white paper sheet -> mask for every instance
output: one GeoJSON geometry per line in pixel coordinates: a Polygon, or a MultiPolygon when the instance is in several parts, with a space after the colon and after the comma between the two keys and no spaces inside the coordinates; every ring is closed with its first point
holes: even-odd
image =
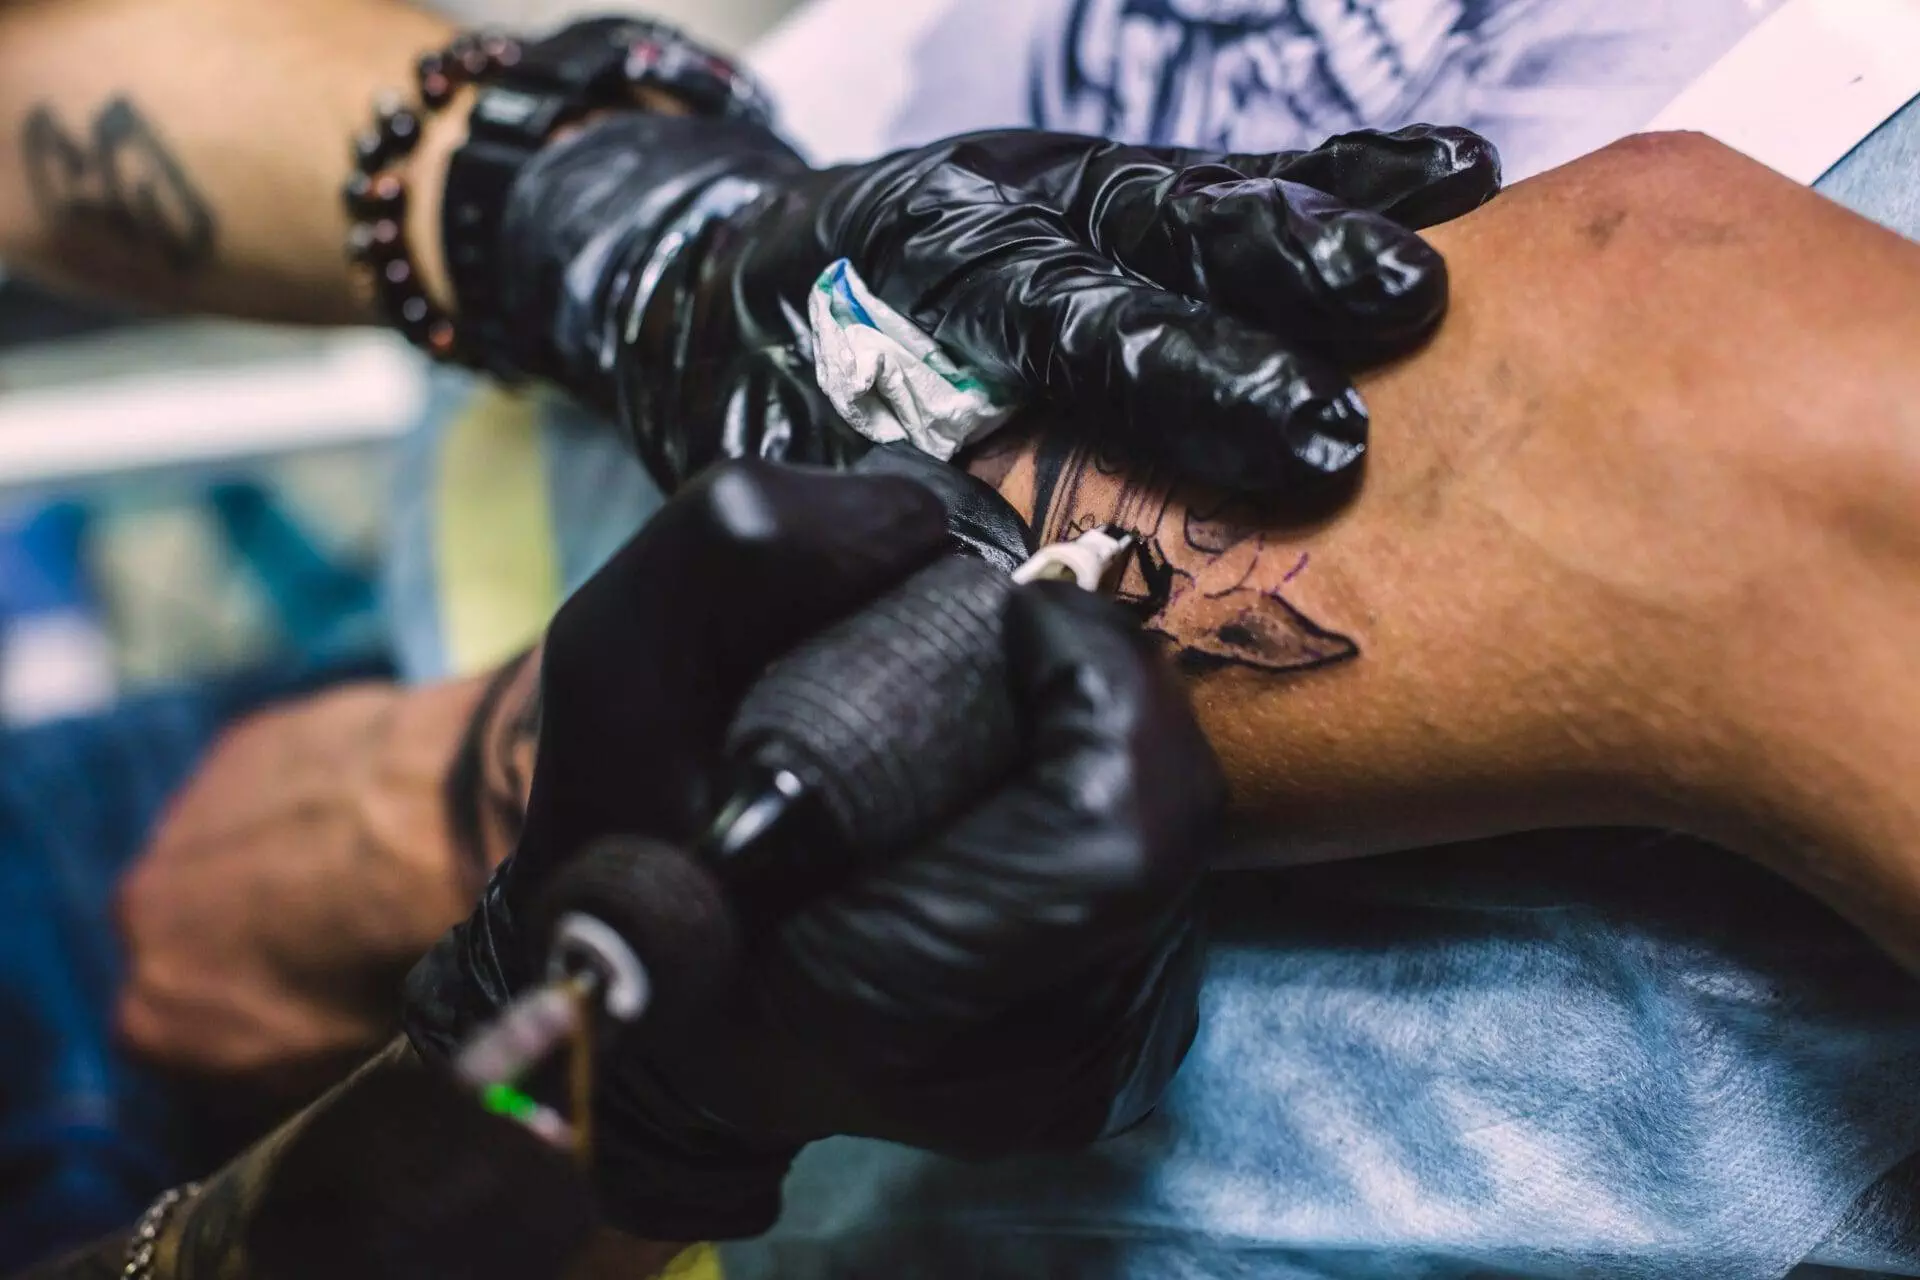
{"type": "Polygon", "coordinates": [[[1655,118],[1648,129],[1700,131],[1802,183],[1810,185],[1920,92],[1920,0],[1792,0],[1762,23],[1655,118]]]}

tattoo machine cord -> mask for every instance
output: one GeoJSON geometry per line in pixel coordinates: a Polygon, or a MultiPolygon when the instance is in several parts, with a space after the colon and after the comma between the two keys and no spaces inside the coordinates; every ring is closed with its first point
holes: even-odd
{"type": "Polygon", "coordinates": [[[484,1104],[586,1163],[589,1157],[595,1023],[632,1024],[647,1013],[672,1018],[712,997],[732,974],[742,944],[802,900],[936,828],[1012,772],[1021,759],[1016,712],[1006,674],[1001,620],[1011,591],[1027,581],[1061,580],[1099,591],[1132,543],[1130,535],[1096,530],[1042,549],[1009,575],[980,559],[952,555],[929,565],[865,609],[830,627],[772,665],[742,701],[728,734],[726,798],[691,851],[634,839],[594,848],[568,866],[546,893],[536,925],[548,966],[547,982],[521,995],[456,1053],[452,1069],[484,1104]],[[569,1046],[569,1120],[518,1085],[564,1043],[569,1046]]]}
{"type": "MultiPolygon", "coordinates": [[[[248,1275],[284,1280],[510,1280],[567,1275],[600,1224],[594,1193],[581,1165],[525,1127],[476,1108],[464,1090],[424,1064],[397,1058],[363,1073],[309,1115],[253,1185],[238,1168],[221,1175],[195,1213],[214,1225],[234,1195],[257,1195],[253,1211],[228,1224],[243,1240],[248,1275]]],[[[202,1255],[193,1275],[227,1274],[202,1255]]]]}

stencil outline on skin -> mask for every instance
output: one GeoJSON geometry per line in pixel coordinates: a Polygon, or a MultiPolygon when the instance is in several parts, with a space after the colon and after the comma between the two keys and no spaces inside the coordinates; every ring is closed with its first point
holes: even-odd
{"type": "Polygon", "coordinates": [[[1039,544],[1071,538],[1094,527],[1114,524],[1134,532],[1138,540],[1116,594],[1142,611],[1144,627],[1172,644],[1180,668],[1195,674],[1231,664],[1278,672],[1305,671],[1353,659],[1361,652],[1356,641],[1313,620],[1280,590],[1248,586],[1266,554],[1284,555],[1291,569],[1280,585],[1295,581],[1302,566],[1298,547],[1273,545],[1249,506],[1238,499],[1198,496],[1178,513],[1178,531],[1168,528],[1178,486],[1150,468],[1120,466],[1088,446],[1072,444],[1051,433],[1041,438],[1035,458],[1034,507],[1039,544]]]}

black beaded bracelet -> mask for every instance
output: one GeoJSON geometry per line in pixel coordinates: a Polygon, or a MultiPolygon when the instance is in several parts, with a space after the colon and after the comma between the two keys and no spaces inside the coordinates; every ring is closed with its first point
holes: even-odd
{"type": "MultiPolygon", "coordinates": [[[[347,257],[359,269],[384,317],[416,346],[439,360],[471,360],[453,318],[431,301],[424,288],[404,230],[409,191],[400,166],[417,147],[424,131],[423,111],[408,107],[396,93],[376,100],[373,124],[352,141],[352,173],[341,192],[350,223],[347,257]]],[[[421,56],[415,67],[417,97],[426,115],[445,109],[461,87],[519,62],[522,52],[519,41],[497,34],[465,33],[455,39],[442,51],[421,56]]]]}

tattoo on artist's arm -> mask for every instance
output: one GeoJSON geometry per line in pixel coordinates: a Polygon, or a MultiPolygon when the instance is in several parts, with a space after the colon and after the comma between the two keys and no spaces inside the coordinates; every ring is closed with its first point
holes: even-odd
{"type": "Polygon", "coordinates": [[[84,125],[64,119],[44,102],[28,113],[20,140],[27,184],[43,220],[58,235],[92,243],[104,239],[149,256],[180,274],[203,268],[214,256],[216,226],[210,206],[173,152],[129,98],[113,97],[84,125]]]}
{"type": "MultiPolygon", "coordinates": [[[[1234,665],[1275,672],[1296,672],[1344,662],[1360,654],[1356,641],[1315,621],[1294,602],[1291,584],[1309,567],[1309,555],[1274,532],[1270,521],[1244,500],[1218,497],[1137,465],[1124,467],[1056,430],[1039,435],[1031,480],[1038,543],[1069,539],[1097,526],[1118,525],[1136,534],[1136,549],[1120,585],[1120,597],[1139,608],[1145,628],[1167,640],[1180,667],[1193,673],[1234,665]]],[[[997,483],[1006,480],[1015,466],[1008,453],[987,451],[975,458],[973,470],[997,483]]],[[[1025,442],[1013,436],[1001,450],[1018,450],[1025,442]]]]}

